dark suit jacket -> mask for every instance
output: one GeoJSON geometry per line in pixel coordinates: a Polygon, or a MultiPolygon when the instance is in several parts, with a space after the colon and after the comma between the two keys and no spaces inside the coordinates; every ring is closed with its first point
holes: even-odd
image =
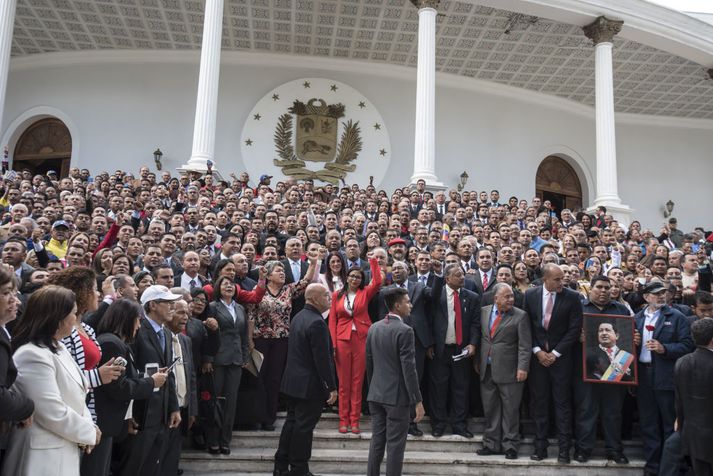
{"type": "Polygon", "coordinates": [[[192,344],[189,336],[182,334],[178,334],[179,341],[181,348],[183,359],[183,366],[187,388],[185,402],[189,417],[190,416],[198,416],[197,386],[197,371],[194,365],[194,360],[192,352],[192,344]]]}
{"type": "Polygon", "coordinates": [[[713,439],[713,385],[713,352],[706,348],[698,347],[693,353],[683,356],[676,362],[675,369],[676,409],[684,452],[693,458],[713,463],[713,453],[710,446],[713,439]]]}
{"type": "MultiPolygon", "coordinates": [[[[436,275],[432,272],[430,272],[426,280],[426,286],[429,287],[433,287],[433,283],[436,275]]],[[[409,282],[419,282],[419,280],[418,275],[412,275],[408,277],[409,282]]]]}
{"type": "MultiPolygon", "coordinates": [[[[475,293],[461,288],[459,295],[461,303],[461,307],[463,342],[458,350],[470,344],[479,347],[481,334],[480,329],[480,297],[475,293]]],[[[446,336],[448,325],[447,293],[443,279],[436,279],[432,289],[431,314],[433,321],[433,339],[436,353],[440,356],[444,352],[446,336]]]]}
{"type": "Polygon", "coordinates": [[[0,449],[5,449],[5,424],[10,424],[24,420],[31,416],[34,411],[34,405],[33,401],[20,393],[10,390],[17,376],[17,370],[12,358],[12,351],[10,342],[4,330],[0,329],[0,449]]]}
{"type": "Polygon", "coordinates": [[[200,319],[190,317],[186,325],[186,334],[191,340],[191,348],[193,360],[193,365],[197,372],[200,372],[203,362],[209,362],[203,357],[214,357],[218,350],[220,345],[220,330],[212,331],[208,330],[200,319]]]}
{"type": "Polygon", "coordinates": [[[110,383],[95,388],[94,392],[96,405],[97,423],[103,434],[107,436],[118,436],[122,433],[125,423],[124,417],[131,399],[144,400],[152,396],[153,390],[153,380],[149,377],[144,377],[136,369],[130,347],[117,336],[110,333],[103,333],[97,337],[102,353],[99,365],[103,365],[112,358],[121,357],[127,360],[126,370],[118,379],[110,383]]]}
{"type": "Polygon", "coordinates": [[[570,289],[566,288],[556,295],[549,327],[546,331],[542,324],[543,319],[542,300],[543,286],[527,289],[524,299],[523,309],[530,317],[532,328],[532,347],[539,347],[546,352],[556,351],[565,358],[573,357],[572,347],[577,342],[581,332],[582,324],[582,304],[578,293],[570,289]]]}
{"type": "MultiPolygon", "coordinates": [[[[587,374],[588,379],[600,380],[609,368],[611,364],[608,354],[604,351],[597,347],[594,349],[588,349],[586,354],[587,374]]],[[[625,382],[629,381],[633,381],[633,370],[630,366],[629,372],[622,377],[621,381],[625,382]]]]}
{"type": "Polygon", "coordinates": [[[306,304],[303,309],[292,319],[288,343],[288,352],[286,365],[281,384],[280,391],[284,394],[295,398],[326,401],[330,392],[336,389],[335,369],[333,356],[334,352],[328,327],[320,313],[311,304],[306,304]]]}
{"type": "MultiPolygon", "coordinates": [[[[170,372],[166,383],[156,392],[152,392],[147,399],[135,400],[133,407],[133,414],[134,418],[141,428],[168,424],[170,413],[178,411],[178,405],[175,387],[175,376],[170,372]]],[[[131,346],[137,371],[141,373],[145,372],[146,363],[158,363],[160,368],[167,367],[173,360],[173,355],[169,330],[164,329],[165,351],[162,351],[158,336],[152,327],[147,318],[144,318],[131,346]]]]}
{"type": "Polygon", "coordinates": [[[95,330],[97,329],[99,323],[106,312],[110,305],[106,302],[102,301],[98,306],[97,310],[92,312],[87,313],[82,319],[83,322],[91,327],[95,330]]]}
{"type": "MultiPolygon", "coordinates": [[[[407,289],[412,308],[411,314],[403,321],[414,330],[415,335],[422,347],[427,348],[433,346],[433,336],[431,320],[428,311],[432,295],[431,289],[418,282],[414,281],[407,284],[407,289]]],[[[383,319],[388,313],[384,300],[384,296],[387,290],[397,286],[393,284],[381,289],[377,297],[379,304],[379,320],[383,319]]]]}
{"type": "Polygon", "coordinates": [[[366,348],[366,362],[367,380],[369,388],[367,400],[393,406],[410,406],[422,401],[415,361],[414,331],[407,324],[397,317],[390,316],[371,326],[367,335],[366,348]]]}
{"type": "Polygon", "coordinates": [[[495,269],[491,268],[489,271],[489,279],[487,288],[483,289],[483,283],[481,277],[480,271],[476,269],[476,273],[474,275],[470,275],[475,284],[476,291],[479,295],[483,296],[484,293],[489,291],[493,288],[496,283],[495,269]]]}
{"type": "MultiPolygon", "coordinates": [[[[660,342],[667,351],[662,354],[651,352],[651,362],[654,368],[654,389],[674,391],[674,367],[677,359],[693,351],[695,347],[690,332],[690,327],[684,315],[668,306],[664,306],[656,323],[653,338],[660,342]]],[[[635,317],[636,328],[643,337],[645,321],[644,310],[640,310],[635,317]]]]}
{"type": "MultiPolygon", "coordinates": [[[[292,304],[292,308],[290,318],[292,319],[297,313],[303,309],[305,302],[304,293],[303,293],[293,299],[292,304]]],[[[280,262],[283,264],[285,272],[285,284],[295,283],[294,278],[292,274],[292,270],[288,259],[285,259],[280,262]]],[[[309,265],[306,261],[300,260],[301,267],[300,274],[300,279],[304,278],[309,267],[309,265]]]]}
{"type": "Polygon", "coordinates": [[[516,383],[517,370],[529,371],[532,350],[531,345],[532,341],[529,317],[524,311],[515,307],[501,317],[501,321],[491,339],[490,332],[490,316],[493,306],[489,305],[483,307],[481,311],[481,343],[479,351],[479,356],[476,360],[479,364],[481,381],[485,379],[488,356],[491,356],[491,372],[493,383],[516,383]]]}
{"type": "Polygon", "coordinates": [[[248,348],[248,320],[244,307],[239,304],[235,303],[236,315],[235,321],[223,304],[219,302],[212,302],[209,306],[208,315],[213,317],[218,321],[220,333],[220,344],[217,351],[214,356],[208,355],[204,355],[203,361],[207,362],[211,362],[217,365],[242,365],[248,362],[249,353],[248,348]]]}

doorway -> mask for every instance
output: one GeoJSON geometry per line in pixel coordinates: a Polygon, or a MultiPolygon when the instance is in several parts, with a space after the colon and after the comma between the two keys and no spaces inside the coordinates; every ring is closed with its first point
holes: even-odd
{"type": "Polygon", "coordinates": [[[582,190],[581,183],[577,174],[573,167],[562,158],[555,156],[548,156],[543,160],[538,168],[536,176],[536,194],[542,201],[549,200],[558,215],[562,209],[567,208],[574,212],[579,211],[582,207],[582,190]]]}
{"type": "Polygon", "coordinates": [[[56,118],[47,118],[36,121],[23,132],[15,146],[12,169],[17,171],[24,170],[29,170],[33,175],[38,174],[44,175],[47,171],[52,170],[58,173],[60,177],[66,177],[69,171],[71,159],[72,141],[69,130],[63,122],[56,118]]]}

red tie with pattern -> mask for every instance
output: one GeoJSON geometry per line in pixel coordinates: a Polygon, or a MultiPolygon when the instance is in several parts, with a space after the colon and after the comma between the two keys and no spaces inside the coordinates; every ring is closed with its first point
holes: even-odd
{"type": "Polygon", "coordinates": [[[487,273],[483,273],[482,284],[483,284],[483,288],[484,290],[488,288],[488,284],[489,282],[487,273]]]}
{"type": "Polygon", "coordinates": [[[491,328],[490,335],[491,339],[492,339],[497,329],[502,317],[500,311],[496,311],[496,317],[491,328]]]}
{"type": "Polygon", "coordinates": [[[460,346],[462,343],[462,325],[461,304],[458,291],[454,290],[453,293],[454,304],[455,322],[456,343],[460,346]]]}

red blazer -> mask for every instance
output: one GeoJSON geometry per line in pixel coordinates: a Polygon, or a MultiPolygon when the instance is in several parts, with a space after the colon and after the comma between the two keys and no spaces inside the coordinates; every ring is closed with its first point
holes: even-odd
{"type": "Polygon", "coordinates": [[[346,295],[339,297],[339,292],[334,292],[329,316],[329,326],[332,342],[336,343],[337,340],[350,340],[352,332],[352,323],[356,329],[357,336],[365,340],[370,326],[371,322],[368,312],[368,306],[370,301],[379,291],[382,281],[381,270],[376,259],[369,259],[372,278],[370,284],[357,291],[353,305],[353,314],[351,315],[347,312],[344,306],[346,295]]]}
{"type": "MultiPolygon", "coordinates": [[[[257,286],[251,291],[243,290],[240,286],[236,284],[236,292],[234,299],[241,304],[256,304],[260,303],[266,291],[266,287],[257,286]]],[[[213,288],[212,284],[207,284],[202,288],[208,296],[209,302],[213,302],[213,288]]]]}

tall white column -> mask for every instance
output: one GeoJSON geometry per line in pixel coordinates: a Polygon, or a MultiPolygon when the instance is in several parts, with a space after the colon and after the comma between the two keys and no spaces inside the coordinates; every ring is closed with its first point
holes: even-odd
{"type": "Polygon", "coordinates": [[[412,184],[421,179],[425,180],[429,188],[445,188],[435,175],[435,47],[436,39],[435,35],[437,11],[439,0],[411,0],[418,8],[419,24],[418,47],[415,135],[414,168],[411,180],[412,184]]]}
{"type": "Polygon", "coordinates": [[[0,3],[0,124],[1,126],[4,110],[4,106],[9,70],[9,66],[16,8],[16,0],[2,0],[0,3]]]}
{"type": "Polygon", "coordinates": [[[631,211],[626,205],[622,205],[618,192],[614,101],[612,53],[613,47],[612,39],[621,29],[623,21],[610,20],[602,16],[583,28],[584,34],[595,43],[595,105],[596,127],[596,196],[594,202],[594,207],[603,206],[607,208],[607,212],[616,215],[615,218],[626,220],[631,211]]]}
{"type": "Polygon", "coordinates": [[[187,164],[181,168],[187,171],[207,171],[207,160],[215,161],[214,157],[220,66],[222,31],[222,25],[224,6],[224,0],[206,0],[198,87],[197,93],[192,152],[187,164]]]}

